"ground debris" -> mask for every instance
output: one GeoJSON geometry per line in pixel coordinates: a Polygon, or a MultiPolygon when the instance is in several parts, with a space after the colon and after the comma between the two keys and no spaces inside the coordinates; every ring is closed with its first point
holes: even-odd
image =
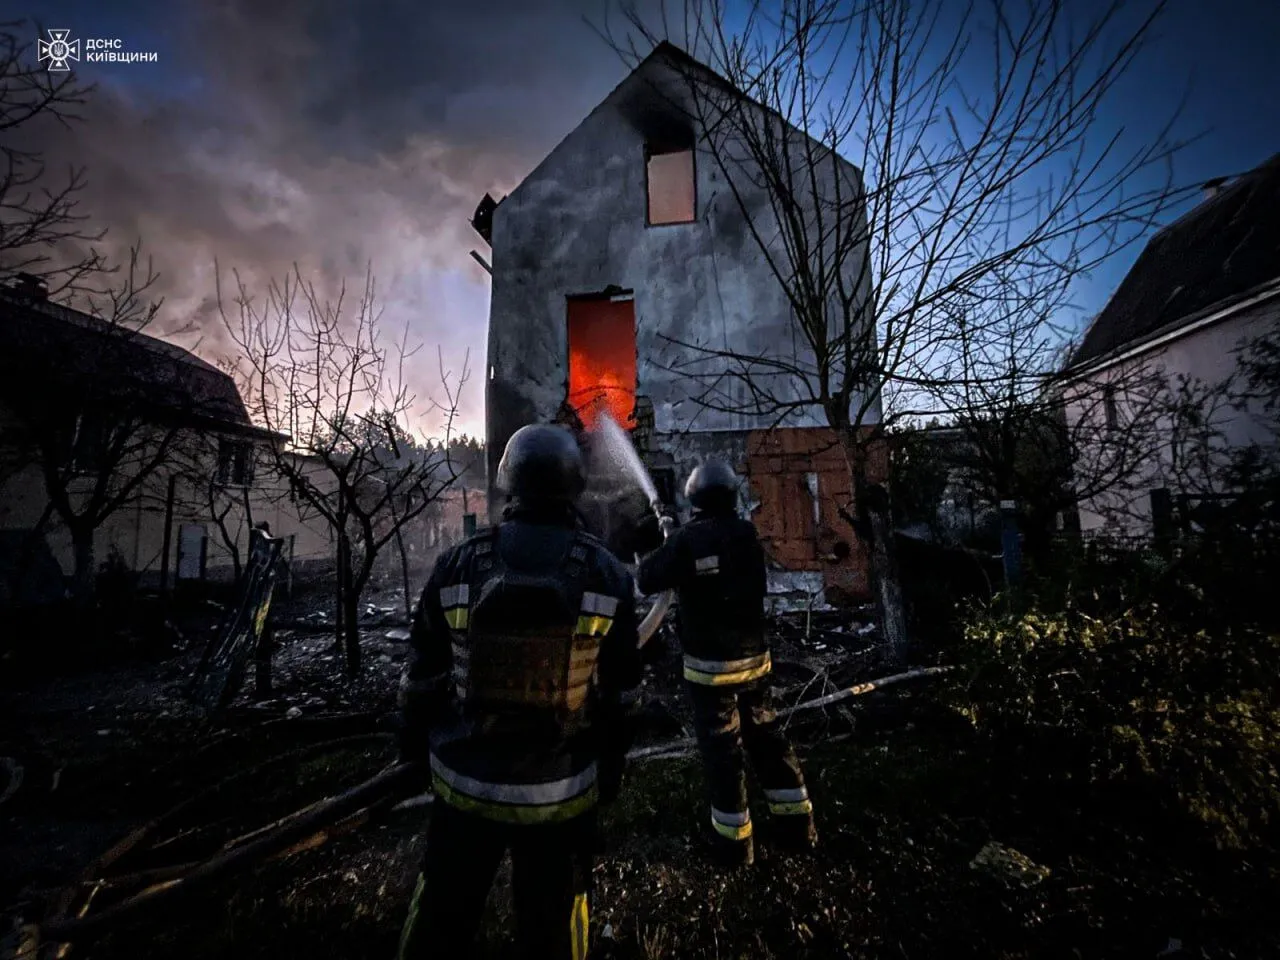
{"type": "MultiPolygon", "coordinates": [[[[1147,844],[1062,827],[1086,819],[1077,800],[1057,788],[1033,792],[1006,760],[983,754],[969,724],[942,724],[934,697],[955,683],[919,682],[801,712],[787,730],[804,757],[824,842],[811,856],[787,856],[772,848],[759,795],[750,800],[761,821],[755,868],[730,875],[715,868],[708,856],[706,796],[692,741],[679,744],[684,759],[632,765],[619,801],[602,811],[604,848],[597,862],[592,954],[600,959],[764,957],[1151,957],[1168,941],[1166,956],[1276,956],[1280,935],[1249,932],[1274,923],[1231,923],[1218,902],[1241,902],[1237,916],[1263,917],[1269,886],[1252,877],[1202,896],[1201,868],[1160,859],[1183,855],[1180,844],[1147,844]],[[1025,846],[1054,869],[1043,866],[991,837],[1025,846]]],[[[0,752],[25,768],[25,781],[5,806],[0,827],[0,904],[38,901],[160,808],[267,756],[326,738],[388,730],[408,629],[383,625],[364,631],[365,670],[346,678],[332,632],[279,630],[271,697],[245,693],[215,730],[180,695],[196,649],[173,659],[13,690],[13,723],[0,724],[0,752]],[[47,785],[65,763],[69,776],[53,798],[47,785]]],[[[206,897],[73,953],[85,960],[197,960],[391,957],[418,869],[431,795],[422,793],[389,809],[384,820],[310,835],[276,857],[208,888],[206,897]]],[[[118,876],[181,865],[258,834],[253,830],[377,771],[393,757],[390,739],[376,750],[254,774],[173,825],[118,876]]],[[[786,613],[771,621],[779,710],[882,679],[898,668],[885,669],[869,609],[786,613]]],[[[672,751],[669,741],[690,736],[678,645],[673,640],[644,683],[644,728],[636,749],[672,751]]],[[[493,897],[484,957],[505,956],[511,921],[508,867],[493,897]]]]}
{"type": "Polygon", "coordinates": [[[971,868],[1006,881],[1024,887],[1031,887],[1039,884],[1050,876],[1050,868],[1037,864],[1021,852],[992,840],[986,844],[973,859],[970,864],[971,868]]]}

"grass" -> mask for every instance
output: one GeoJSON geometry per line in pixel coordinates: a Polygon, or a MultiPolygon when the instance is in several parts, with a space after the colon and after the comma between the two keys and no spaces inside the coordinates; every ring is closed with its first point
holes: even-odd
{"type": "MultiPolygon", "coordinates": [[[[1189,956],[1217,958],[1280,955],[1280,932],[1273,908],[1280,895],[1276,862],[1257,849],[1218,850],[1180,821],[1155,816],[1137,785],[1119,782],[1100,792],[1036,775],[1061,758],[1040,756],[1022,744],[978,738],[967,723],[941,723],[942,683],[923,691],[898,691],[866,698],[892,707],[893,723],[875,723],[875,709],[864,709],[854,738],[813,748],[803,755],[823,841],[813,856],[784,856],[771,849],[761,822],[756,866],[729,873],[713,867],[704,853],[707,806],[699,765],[693,758],[635,764],[621,797],[603,816],[605,845],[598,860],[592,926],[594,960],[673,958],[964,957],[1001,958],[1154,957],[1176,940],[1189,956]],[[972,868],[974,857],[993,841],[1049,871],[1043,882],[1025,886],[1014,877],[972,868]]],[[[392,956],[422,850],[425,816],[413,811],[228,881],[194,901],[75,951],[87,960],[169,958],[383,958],[392,956]]],[[[242,784],[226,801],[230,809],[258,818],[298,785],[357,780],[386,759],[355,750],[242,784]]],[[[181,745],[110,740],[124,752],[111,758],[122,786],[181,745]]],[[[494,892],[482,956],[508,956],[510,906],[501,885],[494,892]]],[[[200,755],[206,779],[216,779],[262,751],[249,742],[234,750],[200,755]]],[[[99,797],[83,777],[75,795],[60,800],[67,821],[91,814],[99,797]]],[[[146,794],[132,794],[138,819],[151,815],[146,794]]]]}
{"type": "MultiPolygon", "coordinates": [[[[1278,888],[1275,868],[1219,853],[1216,858],[1133,832],[1129,821],[1108,821],[1094,810],[1065,808],[1051,793],[1027,793],[1002,769],[1006,761],[948,733],[917,725],[812,750],[805,759],[822,835],[821,848],[812,856],[782,856],[762,841],[754,868],[730,873],[712,868],[700,844],[706,802],[696,761],[656,761],[635,767],[621,799],[605,815],[606,846],[597,866],[592,955],[597,958],[878,957],[1153,957],[1175,939],[1204,950],[1207,957],[1269,955],[1280,946],[1270,908],[1278,888]],[[1029,887],[969,867],[988,841],[1000,842],[1050,870],[1045,882],[1029,887]]],[[[406,815],[228,882],[181,910],[147,920],[77,954],[93,960],[121,957],[248,958],[391,957],[421,851],[422,819],[406,815]]],[[[487,956],[505,956],[509,910],[499,889],[486,935],[487,956]]]]}

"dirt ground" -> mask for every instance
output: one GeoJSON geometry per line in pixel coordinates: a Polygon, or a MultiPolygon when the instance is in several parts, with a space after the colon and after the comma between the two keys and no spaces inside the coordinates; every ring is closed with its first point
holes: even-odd
{"type": "MultiPolygon", "coordinates": [[[[808,715],[790,731],[802,747],[823,842],[812,856],[785,856],[774,852],[762,827],[757,865],[734,873],[712,868],[704,854],[705,800],[695,758],[668,758],[634,763],[620,802],[607,810],[591,925],[594,957],[1259,957],[1280,955],[1274,912],[1275,868],[1228,857],[1181,856],[1177,837],[1132,836],[1122,824],[1017,785],[1012,760],[988,757],[923,687],[901,687],[859,700],[857,708],[808,715]],[[1022,864],[1022,870],[980,865],[993,848],[1022,864]]],[[[0,808],[0,902],[9,917],[33,918],[111,842],[204,787],[241,773],[224,791],[191,807],[154,837],[160,843],[131,860],[134,871],[185,862],[227,840],[370,776],[394,758],[386,731],[405,646],[387,622],[366,629],[366,664],[359,680],[346,682],[328,634],[282,626],[272,697],[243,696],[222,722],[212,726],[181,694],[200,653],[196,640],[168,657],[74,675],[10,682],[4,689],[0,755],[20,759],[25,783],[0,808]],[[242,772],[289,750],[302,751],[286,762],[242,772]],[[307,754],[307,746],[340,737],[346,745],[307,754]]],[[[416,808],[390,813],[363,828],[230,878],[158,915],[144,916],[70,954],[88,959],[391,957],[421,854],[427,812],[416,808]]],[[[777,680],[791,698],[876,674],[871,638],[861,620],[826,615],[804,641],[802,616],[778,625],[777,680]]],[[[687,730],[672,653],[649,671],[647,740],[665,741],[687,730]]],[[[503,882],[494,888],[484,955],[507,956],[510,915],[503,882]]],[[[370,620],[393,621],[396,614],[374,609],[370,620]]]]}

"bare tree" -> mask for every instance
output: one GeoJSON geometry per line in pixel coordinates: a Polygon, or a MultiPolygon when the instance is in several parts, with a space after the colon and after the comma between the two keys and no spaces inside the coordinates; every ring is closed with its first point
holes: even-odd
{"type": "Polygon", "coordinates": [[[1140,358],[1102,373],[1101,385],[1091,384],[1094,393],[1107,392],[1105,416],[1109,429],[1099,437],[1099,426],[1083,431],[1079,446],[1083,463],[1106,440],[1127,448],[1126,455],[1135,461],[1131,469],[1112,486],[1085,492],[1091,509],[1115,529],[1143,529],[1160,522],[1188,528],[1194,516],[1250,516],[1260,523],[1280,498],[1280,398],[1280,379],[1275,357],[1280,356],[1280,334],[1245,337],[1234,346],[1222,375],[1212,380],[1164,370],[1158,358],[1148,362],[1140,358]],[[1153,495],[1163,496],[1165,516],[1157,519],[1153,495]],[[1145,389],[1135,391],[1134,381],[1145,389]]]}
{"type": "Polygon", "coordinates": [[[55,174],[39,146],[44,124],[68,125],[81,119],[80,111],[94,89],[79,82],[74,72],[52,72],[37,60],[33,43],[20,39],[20,35],[35,37],[38,27],[25,21],[0,23],[0,280],[23,272],[43,281],[54,298],[87,290],[101,294],[107,265],[92,245],[102,238],[106,231],[92,228],[89,215],[80,210],[80,196],[86,184],[85,171],[72,165],[55,174]]]}
{"type": "Polygon", "coordinates": [[[72,536],[75,558],[72,593],[84,603],[92,592],[94,532],[124,505],[135,501],[159,466],[170,456],[179,427],[171,395],[160,403],[171,407],[156,420],[159,383],[182,378],[181,363],[141,333],[155,316],[160,304],[147,301],[157,278],[136,246],[123,273],[93,247],[105,234],[80,207],[86,171],[70,163],[63,169],[49,162],[42,145],[51,130],[78,122],[93,90],[70,72],[51,72],[35,55],[36,24],[20,21],[0,23],[0,277],[6,293],[6,324],[15,340],[4,362],[3,402],[11,421],[4,437],[5,480],[36,465],[42,474],[47,502],[28,539],[30,547],[54,524],[61,522],[72,536]],[[89,317],[67,312],[59,302],[66,300],[89,317]],[[113,369],[127,355],[132,362],[113,369]],[[46,318],[33,320],[32,309],[46,318]]]}
{"type": "Polygon", "coordinates": [[[143,333],[162,305],[147,298],[157,276],[136,247],[117,284],[102,296],[84,297],[88,312],[73,311],[31,294],[25,287],[5,291],[11,348],[0,360],[0,402],[10,418],[5,438],[5,456],[20,469],[38,468],[47,502],[32,537],[43,536],[49,524],[58,523],[70,534],[74,556],[72,595],[83,604],[93,595],[95,533],[118,511],[143,499],[160,471],[173,464],[179,450],[219,398],[208,395],[204,368],[185,351],[143,333]]]}
{"type": "MultiPolygon", "coordinates": [[[[248,531],[255,527],[254,498],[250,492],[255,480],[255,467],[258,457],[258,444],[250,441],[236,441],[214,435],[206,435],[185,448],[179,473],[182,483],[181,504],[184,514],[207,516],[213,523],[231,564],[234,580],[239,583],[248,546],[248,531]],[[232,453],[230,457],[224,456],[223,443],[229,443],[232,453]]],[[[260,497],[265,493],[260,486],[256,491],[260,497]]]]}
{"type": "MultiPolygon", "coordinates": [[[[701,382],[698,403],[782,422],[793,412],[820,411],[846,456],[855,496],[847,517],[870,544],[888,642],[901,657],[907,644],[893,561],[888,497],[868,471],[874,447],[893,423],[937,412],[938,388],[964,383],[963,356],[968,347],[998,335],[1011,283],[1061,289],[1143,232],[1176,196],[1167,169],[1173,147],[1166,130],[1128,151],[1100,109],[1144,46],[1163,2],[1133,20],[1118,1],[1084,24],[1063,0],[992,1],[963,7],[940,0],[873,0],[853,5],[832,0],[785,0],[776,11],[754,2],[743,16],[717,0],[686,0],[680,22],[652,26],[632,7],[623,10],[631,34],[651,44],[674,34],[712,69],[673,58],[679,82],[664,93],[697,130],[699,155],[720,173],[754,241],[788,300],[799,351],[764,355],[680,344],[698,359],[683,371],[701,382]]],[[[644,52],[605,29],[616,49],[635,62],[644,52]]]]}
{"type": "MultiPolygon", "coordinates": [[[[445,445],[440,453],[407,445],[419,407],[405,380],[405,365],[413,354],[404,338],[389,346],[383,345],[373,275],[368,273],[358,299],[352,305],[344,288],[331,303],[324,301],[297,268],[283,282],[271,283],[262,301],[256,302],[237,275],[233,311],[227,311],[220,284],[217,295],[225,324],[240,353],[235,362],[254,419],[266,429],[290,439],[273,447],[271,466],[295,495],[325,520],[334,532],[337,553],[338,641],[345,652],[347,672],[353,675],[360,669],[359,600],[371,577],[379,552],[453,483],[457,475],[445,445]]],[[[465,365],[455,378],[440,359],[439,375],[446,400],[428,406],[442,415],[445,438],[452,433],[459,395],[469,375],[465,365]]]]}
{"type": "Polygon", "coordinates": [[[993,509],[1006,502],[1016,503],[1024,533],[1043,548],[1050,530],[1084,503],[1140,479],[1140,475],[1168,443],[1169,417],[1177,402],[1161,372],[1139,366],[1113,369],[1103,380],[1080,379],[1068,360],[1075,348],[1052,320],[1068,308],[1069,285],[1059,278],[1046,287],[1035,277],[1010,279],[1003,297],[984,308],[985,329],[977,336],[968,336],[969,316],[961,309],[953,319],[959,342],[953,377],[944,375],[926,388],[958,438],[948,451],[948,469],[978,504],[993,509]]]}

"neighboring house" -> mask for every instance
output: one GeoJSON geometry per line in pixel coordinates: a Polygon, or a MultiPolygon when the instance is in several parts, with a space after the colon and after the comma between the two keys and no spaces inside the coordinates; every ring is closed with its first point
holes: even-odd
{"type": "MultiPolygon", "coordinates": [[[[697,401],[711,375],[729,367],[688,344],[751,355],[807,360],[794,330],[789,301],[749,228],[774,237],[768,194],[744,179],[733,178],[753,216],[748,222],[689,115],[687,80],[690,70],[728,96],[743,95],[674,46],[661,44],[499,204],[485,196],[472,224],[492,247],[492,281],[486,386],[487,446],[490,484],[509,436],[526,423],[556,421],[591,427],[603,408],[630,431],[665,500],[682,504],[681,487],[690,470],[707,455],[727,456],[747,479],[742,508],[752,514],[775,566],[774,586],[814,590],[826,585],[863,598],[869,594],[867,558],[837,510],[851,502],[849,470],[821,411],[812,406],[774,426],[778,418],[717,411],[697,401]],[[699,381],[682,371],[698,363],[699,381]]],[[[617,484],[594,489],[584,502],[590,524],[607,538],[647,508],[643,496],[626,496],[617,484]]],[[[842,160],[822,167],[817,178],[841,176],[843,196],[856,196],[862,180],[857,168],[842,160]]],[[[726,380],[719,406],[740,407],[748,402],[741,382],[726,380]]],[[[846,263],[850,290],[862,284],[862,263],[846,263]]],[[[775,395],[795,399],[796,384],[770,383],[775,395]]],[[[888,468],[881,448],[875,459],[880,478],[888,468]]],[[[490,497],[495,512],[503,501],[490,497]]]]}
{"type": "Polygon", "coordinates": [[[426,520],[423,525],[424,545],[438,552],[463,540],[468,522],[465,517],[472,516],[480,527],[488,521],[488,500],[485,490],[458,488],[444,491],[425,513],[426,520]]]}
{"type": "Polygon", "coordinates": [[[320,518],[310,518],[263,466],[280,437],[253,426],[232,378],[184,349],[51,302],[39,281],[21,277],[0,291],[0,569],[0,600],[55,599],[63,588],[49,580],[74,573],[77,556],[95,572],[111,557],[153,584],[229,576],[233,565],[228,540],[245,556],[250,525],[267,521],[274,535],[286,539],[285,556],[299,564],[325,561],[334,553],[328,528],[320,518]],[[51,505],[51,488],[79,515],[93,498],[119,502],[94,529],[75,536],[51,505]],[[14,578],[34,563],[45,576],[14,578]]]}
{"type": "Polygon", "coordinates": [[[900,430],[890,436],[890,450],[895,519],[899,533],[918,539],[953,545],[968,544],[985,534],[990,539],[998,536],[999,513],[998,504],[992,503],[980,481],[970,474],[978,455],[968,433],[961,427],[933,424],[900,430]]]}
{"type": "MultiPolygon", "coordinates": [[[[401,531],[401,538],[412,577],[417,580],[426,576],[441,553],[463,540],[467,533],[469,516],[481,526],[488,522],[487,498],[484,490],[460,488],[442,491],[424,510],[404,525],[401,531]]],[[[400,576],[400,558],[398,548],[393,541],[379,556],[379,571],[383,576],[400,576]]]]}
{"type": "Polygon", "coordinates": [[[1067,426],[1076,443],[1077,472],[1082,486],[1130,453],[1134,461],[1115,469],[1115,482],[1085,498],[1080,508],[1081,529],[1087,535],[1150,536],[1161,516],[1180,499],[1222,489],[1226,466],[1235,452],[1252,444],[1275,453],[1274,420],[1264,413],[1260,399],[1232,403],[1236,387],[1198,404],[1200,425],[1172,416],[1183,384],[1195,384],[1183,397],[1206,396],[1239,378],[1240,361],[1249,344],[1280,331],[1280,159],[1280,154],[1235,180],[1206,183],[1206,198],[1188,213],[1156,234],[1090,327],[1066,370],[1067,426]],[[1203,450],[1191,450],[1193,427],[1201,428],[1203,450]]]}

